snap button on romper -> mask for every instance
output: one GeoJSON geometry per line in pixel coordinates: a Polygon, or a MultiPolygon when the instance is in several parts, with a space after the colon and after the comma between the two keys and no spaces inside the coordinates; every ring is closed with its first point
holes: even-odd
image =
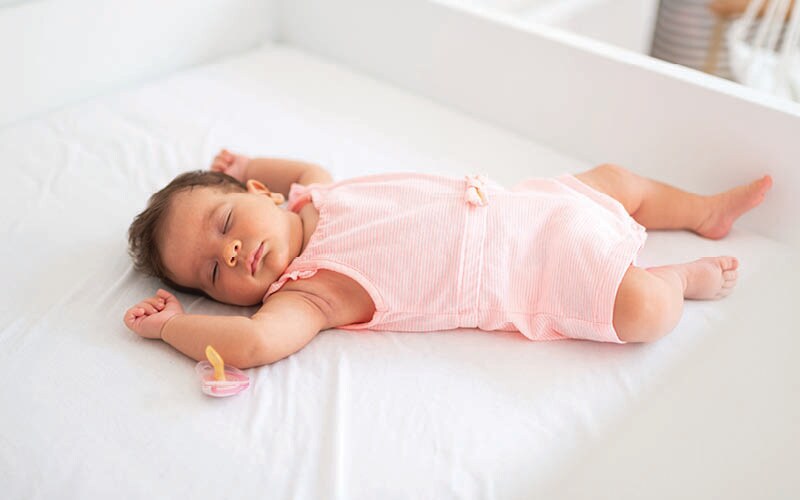
{"type": "Polygon", "coordinates": [[[643,227],[633,220],[618,201],[589,187],[570,175],[525,180],[509,190],[479,174],[457,178],[423,173],[398,173],[356,177],[331,184],[291,185],[287,209],[297,212],[309,201],[320,211],[318,224],[302,254],[293,260],[282,276],[268,288],[264,301],[290,280],[310,278],[321,268],[341,273],[357,281],[372,297],[377,311],[369,322],[344,326],[339,328],[402,331],[426,331],[465,328],[516,331],[535,341],[574,338],[620,342],[611,324],[616,293],[625,271],[633,263],[647,236],[643,227]]]}

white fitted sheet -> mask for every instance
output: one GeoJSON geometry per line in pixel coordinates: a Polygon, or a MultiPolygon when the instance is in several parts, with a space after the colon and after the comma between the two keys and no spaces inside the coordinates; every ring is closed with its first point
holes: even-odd
{"type": "MultiPolygon", "coordinates": [[[[676,332],[652,345],[615,345],[576,341],[534,343],[514,333],[467,330],[432,333],[326,331],[299,353],[273,365],[247,370],[253,383],[246,393],[221,401],[202,395],[190,360],[160,341],[141,340],[122,325],[123,311],[161,285],[133,271],[126,250],[126,227],[150,194],[183,170],[205,167],[221,146],[253,155],[301,158],[325,165],[336,178],[394,170],[434,171],[455,174],[483,172],[507,185],[523,178],[581,171],[588,164],[287,46],[269,45],[223,62],[185,71],[143,86],[100,97],[0,131],[0,154],[4,167],[1,261],[4,285],[0,297],[0,377],[5,383],[0,415],[0,481],[8,498],[168,497],[375,498],[525,498],[547,489],[585,458],[583,451],[611,438],[610,432],[683,365],[703,363],[691,355],[732,335],[733,323],[747,307],[774,315],[791,282],[780,269],[797,269],[791,249],[755,234],[737,231],[718,243],[680,232],[652,232],[639,261],[640,266],[682,261],[706,255],[735,254],[742,261],[739,291],[722,302],[688,302],[676,332]]],[[[188,312],[232,314],[253,312],[179,293],[188,312]]]]}

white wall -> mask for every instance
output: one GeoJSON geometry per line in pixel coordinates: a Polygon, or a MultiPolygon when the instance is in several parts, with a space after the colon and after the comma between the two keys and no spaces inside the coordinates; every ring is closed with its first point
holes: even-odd
{"type": "Polygon", "coordinates": [[[31,115],[125,85],[130,85],[181,68],[247,49],[277,36],[277,3],[269,0],[41,0],[0,6],[0,126],[31,115]]]}

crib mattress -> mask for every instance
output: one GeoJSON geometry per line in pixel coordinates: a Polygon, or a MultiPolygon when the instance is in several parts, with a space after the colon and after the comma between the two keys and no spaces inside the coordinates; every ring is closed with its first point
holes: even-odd
{"type": "MultiPolygon", "coordinates": [[[[203,396],[190,360],[162,342],[141,339],[123,327],[123,311],[161,285],[133,271],[126,249],[126,229],[149,195],[181,171],[205,167],[221,147],[250,154],[305,159],[327,166],[336,180],[362,174],[406,170],[451,174],[484,173],[508,186],[526,177],[576,173],[589,164],[295,49],[269,44],[248,53],[103,96],[0,130],[0,151],[6,180],[0,185],[3,277],[0,316],[0,376],[4,391],[0,414],[0,481],[6,498],[178,498],[511,498],[587,496],[599,485],[634,494],[661,482],[667,492],[682,469],[653,449],[682,453],[679,442],[717,446],[684,459],[685,474],[694,474],[693,460],[725,460],[727,445],[780,472],[785,459],[798,457],[797,405],[791,396],[799,381],[789,353],[797,353],[796,323],[790,322],[797,260],[790,248],[753,233],[736,230],[724,241],[709,241],[683,232],[651,232],[638,264],[647,266],[721,254],[735,254],[742,263],[739,290],[723,302],[689,302],[676,332],[652,345],[615,345],[578,341],[532,342],[517,333],[470,330],[424,333],[326,331],[300,352],[273,365],[247,370],[252,382],[247,392],[225,400],[203,396]],[[739,397],[762,405],[729,415],[722,428],[736,430],[736,440],[703,441],[714,424],[695,412],[703,407],[707,416],[739,397]],[[656,463],[673,468],[622,486],[613,482],[623,472],[656,463]],[[707,392],[708,380],[738,384],[742,392],[707,392]],[[756,422],[773,431],[753,430],[756,422]]],[[[252,313],[253,309],[228,306],[178,293],[188,312],[216,314],[252,313]]]]}

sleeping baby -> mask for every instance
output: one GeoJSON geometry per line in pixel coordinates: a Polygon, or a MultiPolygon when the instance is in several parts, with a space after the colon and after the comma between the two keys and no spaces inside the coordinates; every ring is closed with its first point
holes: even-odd
{"type": "Polygon", "coordinates": [[[527,179],[508,189],[479,174],[455,177],[418,173],[394,173],[358,177],[335,182],[321,166],[297,161],[248,157],[222,150],[209,171],[184,172],[150,198],[147,208],[135,218],[129,230],[130,250],[137,269],[158,277],[176,290],[198,293],[227,304],[261,306],[251,317],[186,314],[176,297],[163,288],[126,311],[125,325],[143,338],[161,339],[195,360],[205,359],[205,347],[211,344],[228,363],[243,368],[272,363],[297,352],[324,329],[412,331],[436,331],[460,328],[517,331],[531,340],[580,339],[618,343],[654,341],[671,331],[680,320],[685,299],[706,300],[726,297],[736,284],[738,261],[732,256],[707,257],[692,262],[647,268],[634,264],[649,229],[685,229],[711,239],[723,238],[740,215],[760,204],[773,182],[769,176],[709,197],[689,193],[613,165],[603,165],[576,175],[527,179]]]}

